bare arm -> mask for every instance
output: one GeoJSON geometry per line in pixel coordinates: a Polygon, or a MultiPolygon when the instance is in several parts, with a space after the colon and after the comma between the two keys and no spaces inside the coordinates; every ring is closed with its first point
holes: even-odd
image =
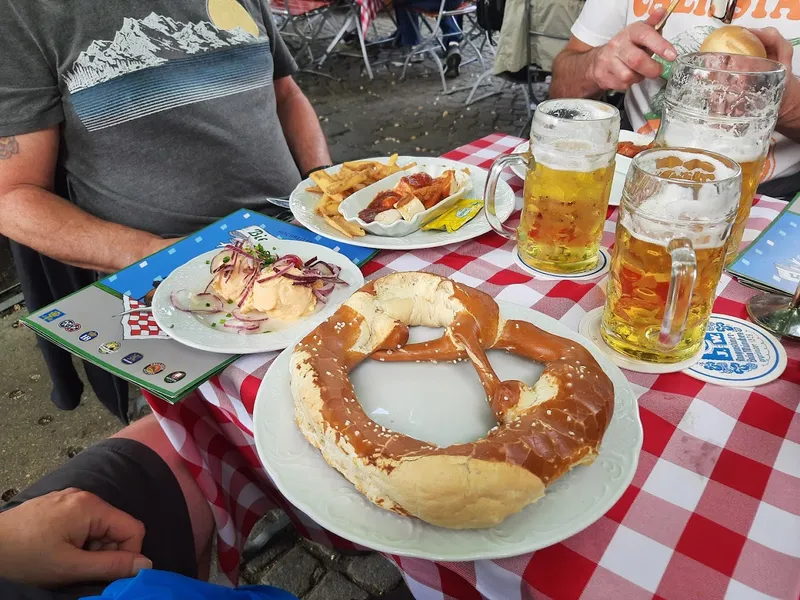
{"type": "Polygon", "coordinates": [[[598,96],[604,91],[591,76],[591,66],[599,50],[579,40],[572,35],[566,46],[555,58],[553,64],[552,80],[549,92],[551,98],[589,98],[598,96]]]}
{"type": "Polygon", "coordinates": [[[104,221],[88,214],[66,200],[52,193],[59,140],[58,127],[14,137],[0,138],[0,234],[58,260],[77,266],[109,272],[120,269],[144,257],[173,242],[145,232],[104,221]]]}
{"type": "Polygon", "coordinates": [[[782,36],[780,32],[774,27],[751,30],[763,43],[767,52],[767,57],[783,64],[787,70],[786,86],[780,111],[776,130],[796,142],[800,142],[800,81],[793,73],[793,64],[794,48],[790,42],[782,36]]]}
{"type": "Polygon", "coordinates": [[[567,45],[554,61],[550,96],[554,98],[567,97],[594,97],[606,90],[625,90],[647,78],[652,79],[660,76],[663,67],[650,57],[655,53],[670,61],[678,57],[674,47],[655,30],[654,26],[664,14],[664,9],[652,13],[647,20],[630,24],[606,44],[595,48],[572,36],[567,45]]]}
{"type": "Polygon", "coordinates": [[[318,118],[311,104],[290,75],[279,79],[274,82],[277,104],[277,112],[289,147],[301,173],[305,173],[318,166],[331,164],[331,159],[324,134],[319,124],[318,118]]]}

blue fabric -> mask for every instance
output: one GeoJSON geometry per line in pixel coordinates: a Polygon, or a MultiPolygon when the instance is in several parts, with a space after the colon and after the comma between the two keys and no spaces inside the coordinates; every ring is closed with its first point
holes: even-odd
{"type": "MultiPolygon", "coordinates": [[[[419,16],[408,8],[413,7],[427,11],[438,12],[442,0],[395,0],[393,4],[395,9],[398,30],[397,35],[397,41],[399,46],[414,46],[421,42],[417,33],[419,26],[419,16]]],[[[460,42],[462,38],[461,32],[462,17],[444,17],[439,24],[446,44],[452,41],[460,42]]],[[[461,5],[462,0],[445,0],[445,10],[454,10],[461,5]]]]}
{"type": "Polygon", "coordinates": [[[119,580],[109,585],[100,596],[85,597],[81,600],[298,600],[293,594],[268,586],[243,586],[234,589],[203,582],[170,572],[149,569],[141,571],[135,578],[119,580]]]}

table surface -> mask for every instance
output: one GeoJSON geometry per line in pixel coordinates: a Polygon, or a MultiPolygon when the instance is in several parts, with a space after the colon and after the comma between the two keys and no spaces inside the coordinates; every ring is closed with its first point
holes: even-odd
{"type": "MultiPolygon", "coordinates": [[[[502,560],[445,564],[387,555],[400,567],[415,598],[427,600],[471,599],[512,600],[533,598],[638,599],[798,599],[800,595],[800,345],[787,342],[788,366],[781,379],[757,388],[720,388],[680,373],[660,375],[625,372],[637,396],[646,435],[635,479],[616,505],[596,523],[566,541],[534,553],[502,560]]],[[[151,398],[151,404],[170,439],[189,464],[213,508],[219,531],[219,555],[222,568],[235,582],[242,543],[258,518],[272,507],[281,507],[294,519],[300,533],[313,540],[352,548],[352,544],[326,531],[291,506],[270,483],[256,455],[251,417],[261,379],[277,353],[245,356],[175,407],[151,398]]],[[[426,270],[481,289],[498,299],[534,308],[576,330],[583,315],[604,303],[603,279],[585,282],[541,280],[524,273],[515,265],[511,243],[491,233],[469,242],[435,249],[406,252],[383,252],[363,267],[368,279],[403,270],[426,270]]],[[[444,155],[486,169],[497,155],[509,152],[522,140],[495,133],[444,155]]],[[[745,302],[754,292],[723,274],[714,311],[746,319],[745,302]]],[[[751,241],[786,205],[769,198],[757,198],[744,238],[751,241]]],[[[616,209],[606,223],[602,246],[613,244],[616,209]]],[[[519,197],[523,181],[509,174],[508,181],[519,197]]]]}

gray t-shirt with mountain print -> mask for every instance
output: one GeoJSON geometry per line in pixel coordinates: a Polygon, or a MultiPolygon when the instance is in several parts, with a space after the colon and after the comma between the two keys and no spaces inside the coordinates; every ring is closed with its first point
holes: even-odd
{"type": "Polygon", "coordinates": [[[67,174],[68,195],[79,207],[101,218],[163,235],[185,235],[241,207],[259,209],[267,205],[266,196],[286,196],[301,179],[278,120],[273,81],[292,74],[297,69],[278,33],[265,0],[0,0],[0,137],[24,134],[60,124],[62,135],[59,162],[67,174]]]}

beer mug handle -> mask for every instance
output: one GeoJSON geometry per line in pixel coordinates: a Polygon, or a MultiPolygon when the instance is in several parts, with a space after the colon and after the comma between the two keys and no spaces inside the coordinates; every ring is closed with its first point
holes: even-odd
{"type": "Polygon", "coordinates": [[[526,169],[530,168],[535,164],[533,158],[528,158],[524,155],[518,154],[513,154],[497,158],[493,163],[490,170],[485,187],[484,194],[484,199],[486,203],[486,214],[488,222],[494,231],[500,235],[515,242],[517,238],[517,229],[511,228],[500,222],[499,218],[497,217],[495,197],[497,184],[501,173],[504,169],[512,165],[518,164],[525,165],[526,169]]]}
{"type": "Polygon", "coordinates": [[[662,351],[668,351],[677,347],[684,335],[691,306],[691,302],[697,274],[697,263],[695,251],[690,241],[686,239],[673,239],[668,246],[668,250],[671,256],[671,276],[664,314],[658,340],[658,345],[662,351]]]}

